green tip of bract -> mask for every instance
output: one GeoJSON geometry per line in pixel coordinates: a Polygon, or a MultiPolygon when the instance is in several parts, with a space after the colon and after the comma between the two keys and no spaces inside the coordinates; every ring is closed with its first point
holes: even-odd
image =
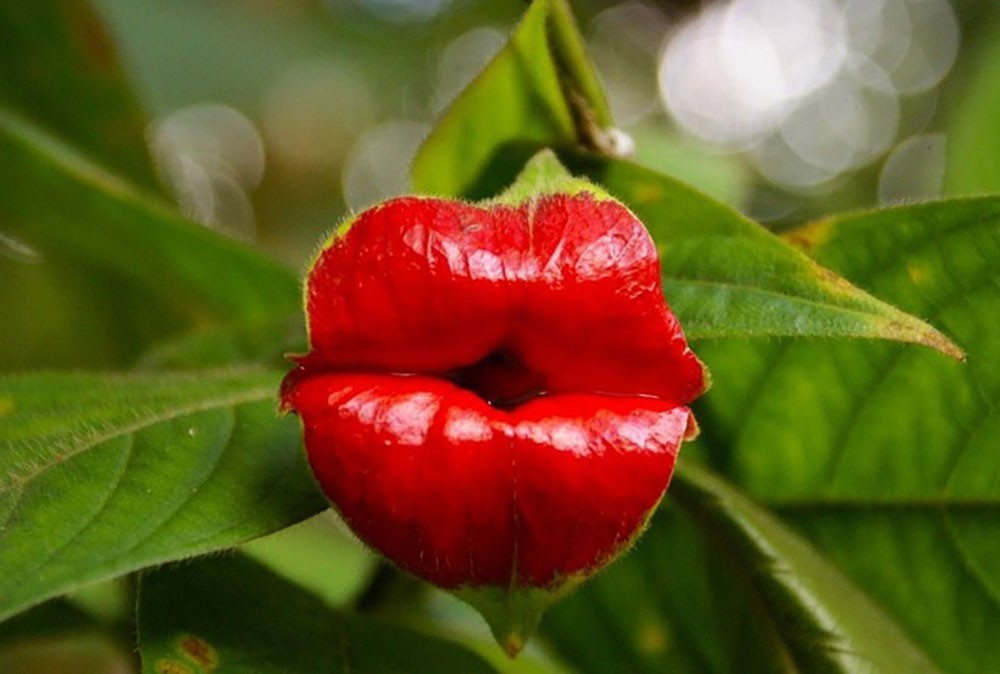
{"type": "Polygon", "coordinates": [[[553,590],[534,588],[508,588],[487,586],[461,589],[454,592],[457,597],[469,604],[481,614],[488,624],[495,639],[500,646],[511,658],[516,657],[537,629],[543,614],[548,607],[578,583],[574,580],[561,584],[553,590]]]}
{"type": "Polygon", "coordinates": [[[561,163],[554,152],[549,149],[538,151],[526,164],[514,182],[491,202],[512,205],[523,203],[544,195],[557,194],[575,195],[586,191],[600,200],[613,199],[607,192],[588,180],[571,175],[561,163]]]}

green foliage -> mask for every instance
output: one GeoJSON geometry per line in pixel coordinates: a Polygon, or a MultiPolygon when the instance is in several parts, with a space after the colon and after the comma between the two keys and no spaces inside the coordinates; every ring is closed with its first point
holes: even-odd
{"type": "MultiPolygon", "coordinates": [[[[412,180],[419,191],[473,199],[498,194],[539,148],[552,147],[571,172],[588,177],[631,207],[650,229],[661,251],[665,293],[714,376],[714,389],[696,406],[703,437],[685,451],[668,501],[633,552],[553,608],[543,624],[544,643],[575,671],[985,672],[1000,667],[1000,417],[1000,337],[989,321],[1000,314],[1000,197],[957,200],[831,218],[780,237],[693,189],[612,153],[609,110],[565,0],[534,0],[507,45],[450,108],[416,157],[412,180]],[[926,345],[967,362],[900,342],[926,345]]],[[[104,579],[229,548],[288,526],[324,509],[302,456],[298,423],[275,410],[282,354],[304,346],[296,276],[257,252],[187,221],[160,199],[142,144],[143,119],[99,24],[84,4],[51,1],[0,8],[0,235],[33,266],[0,255],[0,368],[36,370],[0,378],[0,620],[0,650],[18,641],[76,630],[103,632],[110,626],[57,597],[104,579]]],[[[464,646],[442,640],[435,622],[419,631],[360,614],[378,607],[380,573],[354,609],[331,610],[319,597],[343,605],[367,580],[371,565],[365,554],[290,531],[247,548],[254,557],[296,580],[296,586],[242,556],[212,557],[141,573],[137,634],[143,670],[150,673],[347,671],[358,672],[493,671],[464,646]]],[[[968,162],[978,144],[993,142],[994,58],[973,86],[973,102],[959,113],[950,181],[953,191],[996,189],[995,167],[968,162]]],[[[542,658],[531,661],[531,671],[549,671],[542,658]]]]}
{"type": "Polygon", "coordinates": [[[155,674],[166,672],[205,673],[255,672],[261,674],[309,674],[317,672],[366,674],[420,674],[427,672],[474,674],[495,671],[478,657],[450,643],[391,623],[331,611],[318,599],[243,557],[215,558],[163,569],[142,575],[138,604],[139,644],[144,673],[155,674]]]}
{"type": "Polygon", "coordinates": [[[602,128],[610,124],[610,114],[596,78],[590,67],[565,0],[539,0],[532,3],[507,45],[452,105],[426,141],[414,160],[412,174],[414,188],[420,192],[442,196],[464,196],[476,199],[492,196],[512,182],[525,162],[539,148],[595,144],[602,128]]]}
{"type": "MultiPolygon", "coordinates": [[[[298,307],[298,291],[294,275],[247,249],[180,218],[164,204],[140,192],[43,131],[0,109],[0,172],[6,187],[0,194],[0,209],[5,233],[68,266],[77,265],[94,270],[114,281],[115,285],[134,289],[144,299],[144,312],[168,312],[184,319],[183,325],[202,325],[232,319],[262,319],[276,314],[289,315],[298,307]]],[[[17,340],[16,323],[7,339],[17,340]]],[[[108,298],[113,303],[117,294],[109,292],[108,298]]]]}
{"type": "Polygon", "coordinates": [[[1000,660],[1000,649],[993,636],[1000,627],[1000,565],[1000,491],[998,454],[1000,383],[1000,339],[984,318],[1000,312],[1000,201],[995,197],[905,207],[831,219],[793,234],[812,245],[811,254],[852,281],[941,326],[968,350],[964,365],[929,352],[891,344],[835,344],[788,341],[766,344],[707,344],[700,351],[712,368],[717,386],[705,400],[700,415],[716,466],[807,534],[909,630],[946,671],[984,671],[1000,660]]]}
{"type": "Polygon", "coordinates": [[[660,249],[665,293],[690,339],[698,340],[728,337],[773,336],[882,338],[923,344],[959,358],[962,351],[946,337],[927,324],[871,296],[804,256],[757,224],[668,177],[626,161],[578,156],[571,164],[587,174],[625,202],[648,227],[660,249]]]}
{"type": "Polygon", "coordinates": [[[672,507],[661,510],[651,531],[623,567],[595,580],[549,619],[546,627],[552,641],[584,672],[607,671],[608,661],[592,660],[585,654],[598,643],[606,657],[628,662],[636,672],[775,671],[826,672],[868,671],[909,673],[937,671],[922,652],[882,612],[806,542],[709,471],[689,461],[676,475],[671,498],[690,515],[690,521],[676,515],[672,507]],[[700,538],[691,525],[701,530],[700,538]]]}
{"type": "Polygon", "coordinates": [[[951,117],[947,132],[947,170],[945,176],[946,193],[953,195],[981,194],[1000,190],[1000,163],[996,159],[1000,150],[1000,138],[997,133],[997,112],[1000,108],[1000,22],[990,27],[980,39],[973,74],[967,92],[959,104],[952,102],[951,117]]]}
{"type": "Polygon", "coordinates": [[[37,0],[29,3],[7,2],[0,6],[0,24],[3,28],[3,38],[0,42],[0,107],[33,119],[109,168],[128,176],[145,187],[155,188],[157,184],[145,150],[144,130],[145,120],[118,62],[114,45],[97,16],[87,3],[70,0],[37,0]]]}
{"type": "Polygon", "coordinates": [[[29,374],[0,379],[0,569],[0,618],[84,584],[162,562],[229,547],[304,519],[324,507],[301,458],[297,424],[291,419],[278,420],[274,402],[279,376],[268,371],[228,371],[167,375],[29,374]]]}

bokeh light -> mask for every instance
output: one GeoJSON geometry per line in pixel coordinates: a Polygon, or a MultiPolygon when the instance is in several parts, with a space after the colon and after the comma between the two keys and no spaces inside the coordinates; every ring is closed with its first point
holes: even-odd
{"type": "Polygon", "coordinates": [[[369,85],[362,76],[349,66],[330,60],[313,60],[296,64],[284,72],[267,90],[261,108],[261,127],[273,160],[280,162],[283,168],[297,172],[330,171],[339,168],[352,144],[378,111],[369,85]]]}
{"type": "Polygon", "coordinates": [[[831,0],[735,0],[728,3],[711,6],[677,31],[668,41],[661,60],[660,90],[668,109],[682,126],[704,140],[728,149],[747,149],[776,128],[800,100],[826,83],[836,74],[845,55],[846,39],[842,14],[831,0]]]}
{"type": "Polygon", "coordinates": [[[356,211],[388,198],[406,193],[409,189],[409,174],[410,164],[420,144],[431,128],[429,124],[411,120],[393,120],[370,129],[360,136],[350,151],[343,168],[342,187],[344,199],[349,208],[356,211]]]}
{"type": "Polygon", "coordinates": [[[940,133],[914,135],[898,144],[887,157],[880,172],[878,184],[878,200],[881,206],[940,197],[944,183],[946,163],[946,137],[940,133]]]}
{"type": "Polygon", "coordinates": [[[959,42],[958,22],[947,0],[732,0],[707,7],[667,36],[660,56],[659,91],[666,109],[680,127],[720,151],[744,151],[761,174],[772,183],[795,190],[819,190],[843,175],[878,160],[893,147],[900,129],[902,99],[933,90],[953,65],[959,42]]]}
{"type": "Polygon", "coordinates": [[[640,123],[659,109],[655,83],[656,74],[655,60],[662,38],[669,26],[668,19],[660,9],[644,2],[628,2],[600,11],[589,24],[587,38],[589,54],[605,88],[614,119],[624,128],[630,128],[640,123]]]}
{"type": "Polygon", "coordinates": [[[255,236],[255,214],[249,196],[262,179],[265,165],[264,143],[253,122],[242,113],[229,106],[210,104],[200,104],[182,108],[154,121],[150,131],[151,149],[158,168],[175,195],[182,213],[198,222],[239,239],[252,240],[255,236]]]}

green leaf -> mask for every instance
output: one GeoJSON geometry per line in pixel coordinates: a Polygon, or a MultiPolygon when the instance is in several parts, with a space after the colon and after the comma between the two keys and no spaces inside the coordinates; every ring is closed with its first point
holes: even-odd
{"type": "Polygon", "coordinates": [[[451,643],[402,626],[345,613],[332,612],[316,598],[242,557],[205,559],[144,574],[139,595],[139,642],[144,672],[151,674],[175,673],[194,674],[248,672],[259,674],[367,673],[392,674],[436,672],[470,674],[493,671],[481,658],[451,643]]]}
{"type": "Polygon", "coordinates": [[[1000,313],[1000,198],[983,198],[924,204],[830,219],[795,233],[798,240],[812,244],[811,254],[854,282],[943,327],[969,351],[965,365],[902,345],[783,341],[765,344],[705,343],[697,350],[714,371],[715,386],[698,413],[717,468],[812,538],[856,582],[913,634],[942,669],[952,672],[984,672],[1000,668],[1000,663],[1000,512],[1000,335],[994,322],[1000,313]]]}
{"type": "Polygon", "coordinates": [[[768,231],[725,206],[668,177],[626,161],[579,155],[564,156],[572,170],[588,175],[623,202],[646,224],[659,248],[663,270],[665,295],[690,340],[732,337],[786,336],[880,338],[924,344],[959,359],[963,352],[946,337],[927,324],[871,296],[816,263],[768,231]]]}
{"type": "Polygon", "coordinates": [[[272,535],[254,540],[241,547],[241,551],[285,578],[308,590],[332,606],[340,607],[355,599],[365,588],[378,565],[378,556],[361,544],[332,510],[326,511],[299,524],[282,530],[272,535]]]}
{"type": "MultiPolygon", "coordinates": [[[[625,671],[641,674],[657,674],[661,672],[702,674],[741,671],[735,665],[722,634],[714,608],[715,591],[709,571],[712,559],[691,520],[677,507],[669,490],[665,501],[654,515],[651,524],[630,552],[602,571],[569,596],[551,607],[543,620],[540,636],[553,647],[557,655],[583,674],[625,671]]],[[[726,596],[727,610],[733,611],[734,597],[726,596]]]]}
{"type": "Polygon", "coordinates": [[[102,632],[106,630],[106,626],[65,599],[56,599],[37,606],[15,617],[0,624],[0,647],[23,640],[59,636],[67,634],[86,632],[102,632]]]}
{"type": "MultiPolygon", "coordinates": [[[[206,326],[232,320],[266,320],[274,316],[295,314],[299,306],[299,286],[294,275],[249,249],[175,215],[166,205],[132,188],[41,129],[0,110],[0,217],[0,233],[35,251],[35,267],[49,269],[58,276],[70,271],[79,288],[58,286],[50,299],[69,289],[69,302],[85,302],[84,307],[95,305],[104,322],[86,322],[87,312],[69,314],[82,317],[90,332],[79,331],[78,339],[102,339],[110,335],[137,333],[128,345],[132,356],[154,335],[164,335],[164,322],[175,332],[191,326],[206,326]],[[141,330],[145,320],[153,329],[141,330]]],[[[17,301],[26,288],[3,281],[0,300],[24,313],[6,315],[7,328],[0,346],[5,351],[32,351],[27,341],[38,334],[33,328],[36,313],[46,317],[53,307],[17,301]]],[[[47,344],[55,349],[74,330],[60,330],[47,344]]],[[[72,321],[57,321],[58,328],[73,327],[72,321]]],[[[7,263],[9,273],[18,274],[18,265],[7,263]]]]}
{"type": "Polygon", "coordinates": [[[773,515],[755,505],[723,481],[695,463],[687,462],[677,475],[673,494],[708,533],[711,541],[744,574],[756,601],[755,614],[763,613],[758,623],[773,631],[777,647],[791,671],[814,672],[889,672],[912,673],[937,671],[928,659],[890,619],[808,544],[781,524],[773,515]]]}
{"type": "Polygon", "coordinates": [[[928,659],[889,618],[806,542],[710,472],[690,461],[683,463],[670,490],[674,500],[688,512],[710,546],[693,537],[691,523],[673,513],[659,512],[651,529],[621,569],[597,579],[579,593],[580,615],[555,610],[547,625],[549,634],[583,672],[599,672],[616,659],[638,672],[852,672],[909,673],[937,671],[928,659]],[[606,664],[589,656],[602,651],[606,664]]]}
{"type": "Polygon", "coordinates": [[[87,584],[147,566],[232,546],[292,524],[325,508],[302,457],[298,425],[293,418],[279,419],[275,401],[280,375],[256,370],[224,370],[183,374],[133,375],[33,374],[0,378],[0,580],[0,619],[41,601],[87,584]]]}
{"type": "Polygon", "coordinates": [[[200,329],[157,343],[143,354],[135,364],[135,369],[182,369],[254,364],[278,368],[289,367],[289,362],[285,355],[292,353],[304,353],[308,348],[302,312],[297,310],[293,315],[273,317],[265,320],[253,319],[200,329]]]}
{"type": "Polygon", "coordinates": [[[149,188],[158,185],[147,153],[144,135],[146,122],[120,66],[114,44],[88,2],[77,0],[35,0],[31,2],[7,2],[0,4],[0,24],[3,28],[3,38],[0,42],[0,110],[5,108],[37,121],[110,168],[149,188]]]}
{"type": "Polygon", "coordinates": [[[487,197],[501,190],[517,175],[525,161],[541,147],[601,146],[603,130],[612,124],[608,108],[596,76],[586,57],[582,40],[565,0],[534,0],[504,48],[453,103],[418,152],[412,167],[413,186],[417,191],[442,196],[487,197]]]}

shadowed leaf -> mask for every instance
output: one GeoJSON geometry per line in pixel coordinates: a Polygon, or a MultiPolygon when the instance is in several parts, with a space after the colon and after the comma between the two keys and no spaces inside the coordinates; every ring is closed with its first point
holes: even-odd
{"type": "Polygon", "coordinates": [[[150,572],[142,577],[139,602],[139,643],[144,673],[155,674],[170,672],[195,674],[249,672],[257,674],[311,674],[319,671],[331,674],[422,674],[426,672],[473,674],[494,672],[481,658],[449,642],[391,623],[329,610],[320,600],[243,557],[207,559],[150,572]]]}

